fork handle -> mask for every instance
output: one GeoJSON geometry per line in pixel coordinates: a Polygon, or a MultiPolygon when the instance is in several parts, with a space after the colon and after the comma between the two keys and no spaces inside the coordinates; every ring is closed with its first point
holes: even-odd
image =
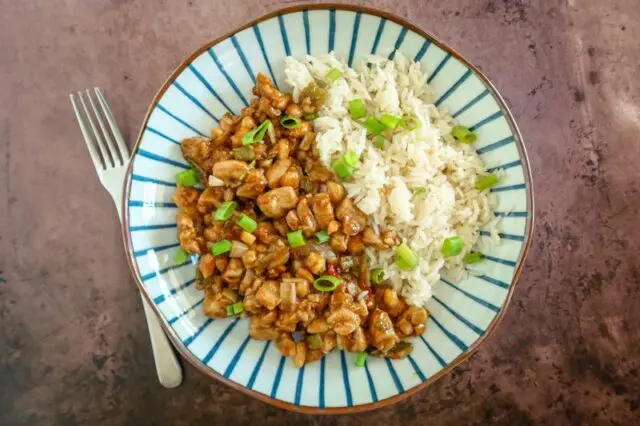
{"type": "Polygon", "coordinates": [[[158,318],[153,310],[149,305],[146,299],[141,295],[142,301],[149,332],[156,369],[159,381],[165,388],[174,388],[181,384],[183,377],[182,370],[171,344],[168,339],[161,326],[158,318]]]}

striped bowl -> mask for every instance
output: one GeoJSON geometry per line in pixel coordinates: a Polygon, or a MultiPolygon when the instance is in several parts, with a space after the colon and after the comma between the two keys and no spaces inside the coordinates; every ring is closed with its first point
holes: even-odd
{"type": "Polygon", "coordinates": [[[434,382],[470,355],[497,326],[510,299],[530,243],[533,215],[532,183],[524,145],[506,104],[486,77],[453,50],[424,31],[395,16],[362,7],[310,5],[273,12],[200,48],[175,70],[153,100],[136,144],[135,156],[126,179],[124,199],[126,215],[123,231],[130,264],[137,283],[159,314],[165,329],[183,356],[203,372],[268,403],[296,411],[311,413],[342,413],[366,410],[391,404],[434,382]],[[503,243],[486,253],[486,260],[481,264],[482,274],[456,283],[443,279],[434,289],[434,296],[427,306],[430,314],[425,335],[414,339],[415,349],[406,360],[369,359],[363,369],[354,366],[355,354],[337,351],[299,370],[269,342],[253,340],[248,335],[248,319],[211,319],[202,314],[203,293],[194,286],[195,261],[176,265],[172,259],[179,246],[176,236],[176,206],[172,201],[176,173],[188,168],[179,148],[179,140],[196,135],[209,135],[225,112],[236,114],[249,103],[256,75],[260,72],[272,77],[279,87],[285,90],[283,58],[327,53],[333,51],[350,62],[370,53],[391,56],[396,50],[421,63],[429,73],[428,81],[437,96],[436,104],[449,110],[458,121],[478,133],[477,151],[490,168],[503,168],[507,175],[493,191],[497,197],[503,243]]]}

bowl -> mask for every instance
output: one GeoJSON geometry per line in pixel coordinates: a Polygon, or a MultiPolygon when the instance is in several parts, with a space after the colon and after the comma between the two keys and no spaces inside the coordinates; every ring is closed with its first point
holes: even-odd
{"type": "Polygon", "coordinates": [[[532,182],[524,144],[511,113],[495,88],[477,68],[432,35],[398,17],[374,9],[344,5],[326,6],[317,4],[277,10],[200,47],[173,72],[152,101],[135,146],[134,157],[125,180],[123,233],[130,266],[139,288],[160,317],[163,327],[181,354],[200,371],[254,397],[279,407],[305,413],[351,413],[390,405],[430,385],[467,358],[494,332],[505,312],[529,248],[534,217],[532,182]],[[476,150],[491,169],[503,169],[505,174],[499,186],[491,188],[497,199],[496,215],[501,217],[502,244],[489,250],[479,272],[457,283],[444,279],[434,287],[434,295],[427,306],[430,314],[425,335],[414,339],[415,349],[405,360],[369,359],[364,368],[354,366],[355,354],[336,350],[321,360],[296,370],[291,360],[281,355],[273,343],[249,338],[247,318],[213,319],[202,314],[203,293],[195,288],[195,263],[176,265],[172,259],[179,246],[176,235],[176,205],[172,202],[176,174],[188,167],[179,150],[179,141],[193,135],[208,135],[226,111],[236,114],[249,103],[257,73],[262,72],[285,88],[283,58],[326,53],[332,51],[350,63],[369,53],[391,56],[396,50],[421,63],[429,72],[428,82],[434,91],[438,106],[448,109],[459,122],[477,132],[476,150]]]}

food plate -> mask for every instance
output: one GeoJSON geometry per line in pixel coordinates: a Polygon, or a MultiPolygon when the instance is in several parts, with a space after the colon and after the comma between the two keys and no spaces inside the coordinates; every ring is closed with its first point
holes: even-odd
{"type": "Polygon", "coordinates": [[[364,7],[308,5],[273,12],[201,47],[175,70],[153,100],[137,141],[124,190],[125,219],[123,233],[130,266],[137,283],[160,317],[165,329],[182,355],[199,370],[261,400],[283,408],[306,413],[346,413],[367,410],[394,403],[431,384],[472,354],[497,327],[509,302],[530,244],[533,216],[533,187],[524,144],[505,102],[485,76],[461,56],[433,36],[395,16],[364,7]],[[321,55],[333,51],[350,64],[370,53],[391,57],[398,50],[428,71],[428,82],[434,93],[437,105],[448,110],[457,121],[478,134],[474,147],[489,169],[504,171],[499,185],[491,189],[496,198],[495,214],[500,217],[501,244],[485,250],[485,261],[475,268],[477,272],[458,282],[444,279],[433,288],[434,297],[426,305],[430,313],[425,334],[414,339],[415,349],[405,360],[370,359],[362,369],[354,364],[356,354],[336,350],[318,361],[296,370],[291,360],[281,355],[272,342],[250,339],[247,318],[213,319],[203,315],[203,293],[195,287],[195,263],[175,265],[174,254],[179,249],[175,220],[177,207],[171,199],[176,190],[175,174],[189,168],[180,151],[180,140],[194,136],[207,136],[227,111],[236,114],[249,103],[258,72],[271,77],[281,89],[285,88],[283,59],[287,56],[321,55]]]}

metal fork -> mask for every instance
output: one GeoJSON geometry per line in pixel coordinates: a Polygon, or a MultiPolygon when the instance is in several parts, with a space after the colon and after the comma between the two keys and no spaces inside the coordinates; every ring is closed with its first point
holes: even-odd
{"type": "MultiPolygon", "coordinates": [[[[123,184],[126,171],[131,159],[130,154],[112,113],[101,91],[96,86],[93,98],[90,89],[77,93],[86,121],[77,105],[75,95],[70,93],[70,99],[80,128],[100,181],[113,199],[118,213],[118,218],[122,221],[122,206],[123,184]],[[103,117],[109,125],[110,133],[106,128],[103,117]],[[86,124],[87,120],[89,124],[89,129],[86,124]]],[[[164,387],[171,388],[178,386],[182,381],[182,371],[170,342],[161,327],[159,320],[146,300],[141,294],[144,311],[149,331],[157,374],[160,382],[164,387]]]]}

